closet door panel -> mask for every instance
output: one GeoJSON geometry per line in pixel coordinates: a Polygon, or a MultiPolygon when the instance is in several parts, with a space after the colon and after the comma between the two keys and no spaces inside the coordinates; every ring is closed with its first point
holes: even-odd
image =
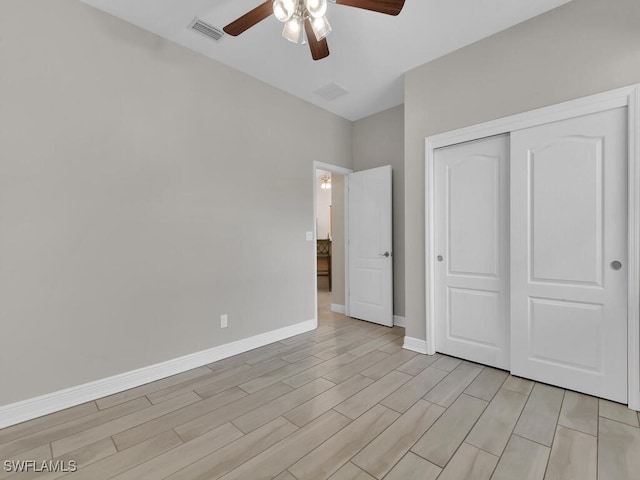
{"type": "Polygon", "coordinates": [[[508,166],[509,144],[508,136],[502,135],[440,149],[435,152],[436,189],[435,193],[436,231],[436,287],[435,291],[436,311],[436,351],[501,368],[509,369],[508,278],[508,166]]]}
{"type": "Polygon", "coordinates": [[[627,277],[626,268],[627,246],[627,113],[625,107],[513,132],[511,142],[511,321],[512,374],[627,403],[627,277]]]}

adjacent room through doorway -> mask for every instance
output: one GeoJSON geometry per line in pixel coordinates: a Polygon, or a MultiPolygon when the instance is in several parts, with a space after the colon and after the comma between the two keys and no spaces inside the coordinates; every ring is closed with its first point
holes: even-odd
{"type": "Polygon", "coordinates": [[[327,312],[345,313],[345,175],[319,168],[315,170],[315,206],[316,257],[318,305],[318,311],[319,319],[321,309],[327,312]]]}
{"type": "Polygon", "coordinates": [[[316,186],[316,241],[317,263],[317,287],[319,291],[331,291],[332,283],[332,222],[333,218],[332,205],[332,176],[331,172],[318,169],[316,172],[317,185],[316,186]]]}

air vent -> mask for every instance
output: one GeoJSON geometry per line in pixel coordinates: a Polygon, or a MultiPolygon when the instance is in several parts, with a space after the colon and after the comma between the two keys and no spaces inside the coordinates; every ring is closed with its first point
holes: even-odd
{"type": "Polygon", "coordinates": [[[331,101],[336,99],[348,93],[348,90],[334,82],[331,83],[320,88],[313,93],[321,97],[326,100],[331,101]]]}
{"type": "Polygon", "coordinates": [[[190,25],[190,28],[199,33],[207,37],[212,39],[217,42],[224,36],[224,32],[208,24],[197,18],[196,17],[190,25]]]}

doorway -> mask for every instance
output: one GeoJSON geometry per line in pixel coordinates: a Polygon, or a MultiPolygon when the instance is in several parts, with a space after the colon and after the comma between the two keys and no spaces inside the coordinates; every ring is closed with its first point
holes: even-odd
{"type": "MultiPolygon", "coordinates": [[[[315,272],[322,276],[331,275],[327,288],[330,292],[330,311],[389,327],[393,327],[393,259],[392,236],[392,166],[378,167],[357,172],[314,161],[314,186],[313,190],[314,212],[315,272]],[[328,211],[320,212],[319,207],[329,204],[328,211]],[[331,201],[325,198],[330,191],[331,201]]],[[[318,291],[320,277],[316,274],[316,303],[320,292],[326,304],[329,293],[318,291]]]]}
{"type": "Polygon", "coordinates": [[[343,256],[343,249],[340,244],[343,237],[342,232],[343,228],[340,224],[340,220],[343,216],[343,203],[340,190],[343,180],[341,175],[332,173],[328,171],[316,169],[316,180],[316,260],[317,287],[319,292],[332,292],[332,267],[335,262],[336,276],[340,275],[339,269],[344,270],[344,265],[340,260],[343,256]],[[333,211],[336,210],[336,232],[338,236],[337,241],[338,245],[334,246],[333,211]],[[338,258],[334,261],[334,251],[338,258]],[[336,189],[331,188],[335,185],[336,189]]]}
{"type": "Polygon", "coordinates": [[[316,312],[319,317],[328,318],[333,313],[348,314],[346,290],[346,280],[348,276],[346,269],[346,259],[347,197],[346,176],[350,174],[352,170],[337,166],[320,162],[314,162],[313,171],[314,185],[313,189],[314,211],[314,240],[316,296],[316,312]]]}

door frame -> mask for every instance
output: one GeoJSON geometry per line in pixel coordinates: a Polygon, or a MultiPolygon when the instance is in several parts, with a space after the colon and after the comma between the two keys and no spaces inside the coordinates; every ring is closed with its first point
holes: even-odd
{"type": "Polygon", "coordinates": [[[434,161],[436,149],[461,143],[563,120],[622,107],[628,107],[628,291],[627,295],[628,345],[628,404],[631,409],[640,410],[640,83],[617,89],[467,127],[466,127],[425,138],[425,253],[426,307],[426,354],[436,353],[435,324],[435,255],[434,246],[435,234],[434,161]]]}
{"type": "Polygon", "coordinates": [[[317,228],[317,183],[316,170],[321,170],[326,171],[344,176],[344,229],[345,273],[345,312],[338,312],[349,316],[350,311],[349,304],[349,298],[347,290],[349,285],[348,252],[348,244],[349,240],[348,233],[349,220],[348,209],[348,190],[349,174],[353,173],[353,170],[343,167],[318,161],[313,161],[312,165],[313,183],[313,231],[313,240],[314,246],[313,250],[314,294],[314,310],[316,317],[316,328],[318,320],[317,316],[318,308],[317,281],[317,260],[316,256],[317,228]]]}

